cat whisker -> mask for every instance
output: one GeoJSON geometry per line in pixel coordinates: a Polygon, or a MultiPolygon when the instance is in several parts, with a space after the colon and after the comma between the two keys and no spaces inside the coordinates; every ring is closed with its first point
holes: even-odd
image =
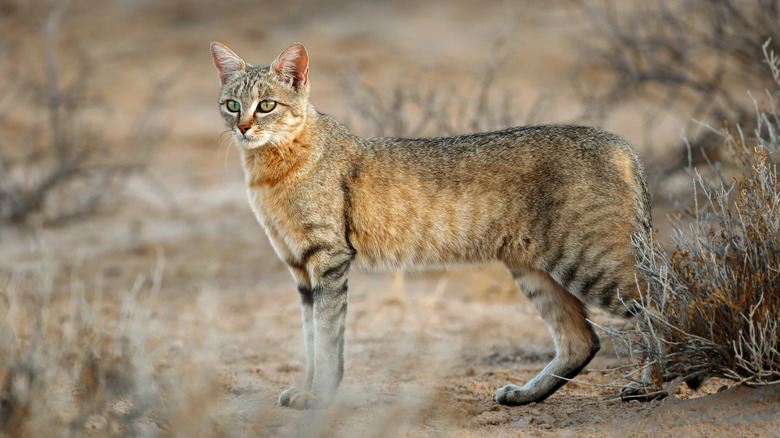
{"type": "Polygon", "coordinates": [[[225,169],[227,169],[228,158],[231,147],[232,138],[232,134],[230,130],[224,130],[220,135],[220,139],[218,153],[219,155],[224,149],[225,155],[224,161],[225,169]]]}
{"type": "Polygon", "coordinates": [[[284,159],[286,158],[284,153],[281,148],[277,145],[273,143],[272,143],[274,147],[278,150],[283,160],[284,159]]]}

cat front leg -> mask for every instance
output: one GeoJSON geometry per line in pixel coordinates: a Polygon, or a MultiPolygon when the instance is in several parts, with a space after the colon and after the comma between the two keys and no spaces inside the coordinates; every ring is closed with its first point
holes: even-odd
{"type": "Polygon", "coordinates": [[[314,344],[315,334],[313,316],[313,291],[308,288],[301,289],[299,286],[301,302],[303,328],[305,344],[306,364],[306,371],[303,389],[306,391],[310,391],[314,375],[315,366],[314,357],[315,348],[314,344]]]}
{"type": "Polygon", "coordinates": [[[286,390],[279,396],[279,405],[291,407],[298,409],[308,409],[316,407],[318,400],[310,392],[315,369],[314,356],[315,347],[314,345],[315,333],[313,319],[313,292],[310,287],[299,283],[298,289],[301,301],[301,307],[306,359],[306,372],[304,382],[301,388],[292,387],[286,390]]]}
{"type": "Polygon", "coordinates": [[[347,307],[347,284],[345,276],[341,285],[331,288],[323,288],[315,298],[314,304],[315,350],[314,354],[315,370],[312,383],[311,391],[328,402],[335,394],[344,374],[344,355],[345,327],[347,307]]]}
{"type": "Polygon", "coordinates": [[[344,373],[344,341],[347,304],[347,276],[352,257],[352,252],[339,252],[323,258],[328,262],[319,264],[320,269],[313,268],[312,271],[320,273],[313,282],[315,286],[309,291],[304,288],[301,294],[302,309],[307,361],[306,377],[302,388],[292,388],[285,391],[279,397],[280,405],[300,409],[316,409],[326,407],[335,395],[344,373]]]}

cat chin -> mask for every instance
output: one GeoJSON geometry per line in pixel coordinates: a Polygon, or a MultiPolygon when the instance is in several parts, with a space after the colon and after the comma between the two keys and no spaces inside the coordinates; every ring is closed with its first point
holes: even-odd
{"type": "Polygon", "coordinates": [[[235,136],[235,143],[240,149],[251,150],[257,149],[265,146],[270,145],[269,139],[265,136],[250,136],[253,138],[247,138],[240,136],[235,136]]]}
{"type": "Polygon", "coordinates": [[[243,141],[237,144],[240,149],[247,150],[254,150],[262,148],[269,145],[269,143],[265,142],[259,142],[243,141]]]}

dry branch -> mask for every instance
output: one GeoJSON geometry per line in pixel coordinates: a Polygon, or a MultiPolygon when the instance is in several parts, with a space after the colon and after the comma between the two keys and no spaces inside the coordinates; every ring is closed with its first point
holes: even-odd
{"type": "MultiPolygon", "coordinates": [[[[24,222],[34,217],[47,221],[62,221],[94,211],[100,201],[115,190],[130,175],[143,170],[148,160],[149,147],[161,141],[161,129],[149,121],[158,105],[150,101],[135,127],[124,141],[110,138],[110,132],[102,127],[95,127],[95,113],[103,108],[101,96],[92,86],[97,67],[91,58],[78,50],[63,57],[60,27],[68,2],[57,2],[52,8],[43,26],[43,51],[33,51],[29,47],[7,53],[2,60],[21,69],[33,70],[36,62],[41,61],[44,75],[40,78],[22,71],[4,75],[0,89],[14,90],[16,105],[0,105],[0,119],[32,107],[33,111],[22,123],[23,127],[0,133],[0,221],[24,222]],[[76,63],[74,75],[66,75],[62,65],[76,63]],[[35,59],[35,55],[42,52],[42,60],[35,59]]],[[[165,83],[161,81],[155,89],[153,96],[162,96],[165,83]]]]}
{"type": "MultiPolygon", "coordinates": [[[[597,122],[626,102],[643,102],[648,109],[643,113],[645,137],[650,139],[663,119],[674,113],[697,119],[718,127],[726,119],[752,130],[756,126],[750,101],[743,98],[745,88],[762,89],[772,87],[760,49],[763,42],[769,38],[780,42],[780,3],[775,0],[757,0],[748,2],[693,0],[674,2],[652,0],[627,8],[614,1],[581,0],[583,14],[600,38],[583,41],[580,77],[593,77],[582,72],[598,72],[604,79],[598,87],[591,81],[580,85],[589,104],[586,113],[597,122]]],[[[719,141],[709,130],[690,124],[688,130],[695,148],[693,158],[697,165],[706,162],[699,152],[702,148],[712,159],[724,151],[714,147],[719,141]]],[[[685,157],[680,153],[665,171],[673,171],[684,165],[685,157]]]]}

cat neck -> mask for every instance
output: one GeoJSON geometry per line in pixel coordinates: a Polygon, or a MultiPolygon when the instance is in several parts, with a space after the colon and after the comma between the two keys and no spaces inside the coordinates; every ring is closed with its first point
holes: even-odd
{"type": "Polygon", "coordinates": [[[295,177],[308,161],[312,151],[311,144],[299,137],[289,143],[278,145],[267,145],[254,149],[242,150],[242,162],[248,187],[271,187],[287,182],[295,177]]]}
{"type": "Polygon", "coordinates": [[[269,188],[283,185],[288,187],[297,180],[306,176],[308,172],[314,168],[320,160],[326,156],[339,155],[343,152],[351,151],[358,140],[346,128],[337,121],[329,116],[318,112],[313,106],[309,105],[304,116],[304,120],[298,133],[288,142],[281,144],[269,144],[253,149],[242,149],[242,160],[247,186],[257,188],[264,187],[269,188]]]}
{"type": "Polygon", "coordinates": [[[312,111],[307,111],[303,116],[303,121],[299,130],[291,140],[283,143],[268,144],[252,149],[242,149],[242,163],[244,170],[246,183],[250,187],[273,187],[294,177],[300,169],[308,160],[312,151],[312,119],[309,115],[312,111]]]}

